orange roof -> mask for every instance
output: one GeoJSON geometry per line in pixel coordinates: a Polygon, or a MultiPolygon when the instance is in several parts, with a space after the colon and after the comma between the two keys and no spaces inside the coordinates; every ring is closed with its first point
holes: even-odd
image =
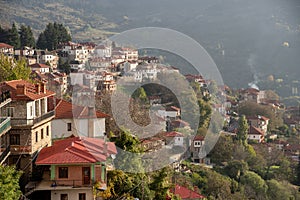
{"type": "Polygon", "coordinates": [[[32,68],[49,68],[51,67],[45,64],[40,63],[36,63],[29,66],[32,68]]]}
{"type": "Polygon", "coordinates": [[[200,135],[195,135],[193,139],[193,141],[204,141],[204,136],[200,135]]]}
{"type": "Polygon", "coordinates": [[[12,48],[14,47],[10,45],[5,43],[0,43],[0,48],[12,48]]]}
{"type": "Polygon", "coordinates": [[[87,107],[75,105],[71,103],[61,99],[57,99],[56,101],[55,114],[55,119],[61,119],[80,118],[88,118],[92,117],[93,118],[95,117],[100,118],[104,118],[110,116],[99,111],[92,112],[90,116],[89,113],[89,108],[87,107]]]}
{"type": "Polygon", "coordinates": [[[11,80],[13,81],[9,81],[3,82],[0,86],[0,90],[9,90],[11,93],[12,100],[23,100],[27,101],[40,99],[46,97],[53,96],[56,94],[53,92],[48,90],[47,89],[45,93],[43,92],[38,92],[37,93],[35,84],[33,84],[27,81],[23,80],[11,80]],[[21,94],[17,94],[17,86],[24,86],[25,88],[25,94],[19,95],[21,94]]]}
{"type": "Polygon", "coordinates": [[[167,132],[163,135],[166,137],[183,137],[184,135],[182,133],[174,131],[170,132],[167,132]]]}
{"type": "Polygon", "coordinates": [[[115,144],[111,142],[106,142],[102,139],[92,138],[88,138],[72,137],[62,140],[56,141],[52,146],[44,148],[41,150],[37,158],[36,163],[38,165],[64,164],[73,164],[104,162],[109,156],[113,154],[117,154],[117,152],[115,144]]]}
{"type": "Polygon", "coordinates": [[[248,134],[253,135],[260,135],[264,136],[264,132],[260,129],[256,127],[252,126],[250,126],[248,133],[248,134]]]}
{"type": "Polygon", "coordinates": [[[181,199],[201,199],[205,198],[204,196],[196,192],[185,187],[181,186],[177,184],[176,184],[174,189],[172,190],[174,191],[171,190],[172,193],[181,197],[181,199]]]}

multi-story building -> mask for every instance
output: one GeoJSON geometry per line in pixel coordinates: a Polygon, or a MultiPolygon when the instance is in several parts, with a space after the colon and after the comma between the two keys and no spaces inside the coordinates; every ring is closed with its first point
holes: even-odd
{"type": "Polygon", "coordinates": [[[116,83],[114,79],[113,74],[107,72],[103,72],[102,74],[102,78],[98,81],[97,88],[97,94],[110,93],[111,93],[116,90],[116,83]]]}
{"type": "Polygon", "coordinates": [[[38,166],[42,167],[42,181],[31,184],[32,188],[28,187],[28,194],[31,194],[30,199],[40,199],[41,196],[45,197],[45,200],[61,200],[74,199],[85,200],[94,199],[93,189],[104,190],[107,188],[106,175],[107,170],[111,170],[112,168],[111,161],[117,153],[115,144],[111,142],[107,142],[103,139],[75,137],[71,137],[66,139],[54,142],[53,146],[44,148],[40,152],[35,163],[38,166]]]}
{"type": "Polygon", "coordinates": [[[22,169],[27,176],[32,170],[32,162],[35,158],[39,150],[46,146],[51,145],[51,121],[54,117],[54,110],[50,110],[48,104],[48,99],[54,96],[55,92],[48,91],[43,83],[39,84],[33,84],[23,80],[14,80],[1,83],[0,86],[0,91],[9,91],[11,98],[11,103],[4,105],[1,109],[1,116],[10,117],[11,123],[11,128],[8,133],[9,135],[10,155],[8,159],[8,164],[16,165],[17,169],[22,169]]]}
{"type": "Polygon", "coordinates": [[[0,90],[0,165],[6,163],[7,159],[10,154],[10,153],[9,134],[7,134],[11,127],[11,124],[10,117],[3,117],[1,112],[3,107],[7,105],[11,102],[10,92],[7,90],[0,90]]]}
{"type": "Polygon", "coordinates": [[[4,43],[0,43],[0,53],[10,57],[13,57],[14,55],[14,47],[8,44],[4,43]]]}

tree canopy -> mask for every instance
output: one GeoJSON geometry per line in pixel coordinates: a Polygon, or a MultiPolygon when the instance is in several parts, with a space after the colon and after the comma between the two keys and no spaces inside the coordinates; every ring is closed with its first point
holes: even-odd
{"type": "Polygon", "coordinates": [[[30,75],[31,71],[26,62],[24,59],[19,60],[11,59],[7,57],[2,54],[0,54],[0,82],[5,81],[16,80],[21,79],[25,80],[29,80],[30,75]]]}
{"type": "Polygon", "coordinates": [[[4,166],[0,165],[0,199],[11,200],[18,200],[21,194],[19,183],[19,180],[21,176],[21,172],[14,169],[13,167],[9,166],[4,166]]]}
{"type": "Polygon", "coordinates": [[[41,33],[40,34],[37,41],[37,47],[41,49],[44,49],[53,50],[57,49],[59,43],[63,43],[66,42],[71,41],[71,36],[63,25],[64,24],[59,24],[55,22],[54,23],[50,23],[46,26],[45,30],[41,33]]]}

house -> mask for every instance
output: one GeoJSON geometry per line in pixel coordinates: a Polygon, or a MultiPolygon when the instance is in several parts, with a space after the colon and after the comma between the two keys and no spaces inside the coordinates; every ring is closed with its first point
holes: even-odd
{"type": "Polygon", "coordinates": [[[180,116],[180,112],[181,112],[180,108],[179,108],[175,106],[169,106],[171,107],[166,107],[168,108],[158,110],[158,114],[162,117],[166,119],[168,118],[171,119],[176,119],[180,116]]]}
{"type": "MultiPolygon", "coordinates": [[[[176,184],[176,186],[169,191],[175,195],[179,196],[182,200],[195,200],[206,199],[205,196],[202,195],[197,192],[197,188],[194,189],[194,191],[187,188],[183,186],[176,184]]],[[[166,200],[171,200],[171,198],[167,196],[166,200]]]]}
{"type": "Polygon", "coordinates": [[[37,50],[35,51],[35,55],[37,58],[37,63],[41,63],[50,65],[52,69],[52,71],[56,71],[58,64],[59,57],[58,56],[56,52],[55,51],[51,51],[50,53],[50,51],[42,50],[37,50]]]}
{"type": "Polygon", "coordinates": [[[30,67],[32,71],[39,71],[41,73],[49,73],[50,71],[50,69],[51,67],[45,64],[40,63],[36,63],[29,66],[30,67]]]}
{"type": "Polygon", "coordinates": [[[206,157],[206,152],[204,147],[205,141],[204,142],[204,137],[200,135],[196,135],[191,138],[191,142],[190,147],[192,161],[196,163],[206,164],[209,165],[210,163],[210,159],[206,157]]]}
{"type": "Polygon", "coordinates": [[[256,116],[247,116],[248,123],[251,127],[252,126],[256,127],[260,129],[264,132],[265,135],[267,133],[268,125],[269,125],[269,121],[270,119],[264,116],[258,115],[256,116]]]}
{"type": "Polygon", "coordinates": [[[149,138],[146,138],[141,140],[141,145],[144,151],[144,152],[148,152],[158,150],[162,148],[165,144],[164,140],[158,137],[153,137],[149,138]]]}
{"type": "Polygon", "coordinates": [[[68,137],[72,135],[78,136],[95,137],[103,137],[105,134],[105,118],[109,116],[99,111],[95,111],[95,109],[91,107],[83,106],[78,106],[66,101],[61,99],[57,99],[55,109],[55,116],[51,123],[52,133],[52,139],[68,137]]]}
{"type": "Polygon", "coordinates": [[[138,63],[159,63],[159,59],[157,57],[143,56],[144,57],[139,57],[138,59],[138,63]]]}
{"type": "Polygon", "coordinates": [[[8,165],[16,165],[17,169],[22,169],[25,173],[27,177],[32,170],[32,161],[36,156],[37,153],[44,147],[51,145],[51,121],[54,117],[54,110],[51,109],[49,99],[53,97],[56,93],[47,90],[45,84],[41,83],[33,84],[23,80],[14,80],[0,83],[0,91],[9,91],[11,98],[11,102],[1,108],[1,116],[10,117],[11,121],[11,128],[9,132],[10,155],[8,159],[8,165]]]}
{"type": "MultiPolygon", "coordinates": [[[[2,112],[0,112],[0,165],[4,164],[8,164],[6,163],[8,156],[9,158],[10,152],[9,136],[8,132],[11,128],[11,121],[10,117],[6,117],[2,116],[2,112]]],[[[7,91],[3,90],[2,92],[0,89],[0,111],[5,105],[9,105],[10,101],[11,103],[11,98],[10,93],[7,89],[7,91]]]]}
{"type": "Polygon", "coordinates": [[[98,81],[97,88],[97,94],[107,93],[111,93],[115,91],[116,89],[116,83],[114,79],[113,74],[107,72],[103,72],[102,74],[102,78],[98,81]]]}
{"type": "Polygon", "coordinates": [[[252,125],[250,125],[248,132],[248,140],[256,141],[256,142],[260,143],[264,141],[264,137],[265,133],[259,128],[256,127],[252,125]]]}
{"type": "Polygon", "coordinates": [[[259,104],[259,103],[263,102],[263,101],[265,98],[265,91],[261,91],[257,89],[253,88],[246,88],[248,89],[241,90],[240,93],[240,101],[247,101],[254,102],[259,104]]]}
{"type": "Polygon", "coordinates": [[[93,190],[95,187],[100,190],[105,190],[107,187],[107,170],[110,170],[110,163],[117,153],[116,147],[114,143],[106,141],[102,139],[79,137],[73,137],[56,141],[52,146],[44,148],[40,151],[35,163],[42,170],[42,180],[33,184],[27,184],[27,195],[30,197],[34,197],[35,193],[39,194],[39,197],[45,196],[52,200],[61,200],[72,199],[87,200],[94,199],[93,190]]]}
{"type": "Polygon", "coordinates": [[[69,62],[71,69],[72,70],[76,70],[74,71],[78,70],[76,71],[83,69],[84,65],[84,64],[77,60],[72,60],[69,62]]]}
{"type": "Polygon", "coordinates": [[[56,72],[42,73],[39,71],[33,71],[32,73],[32,77],[33,79],[44,83],[45,84],[47,89],[55,92],[57,97],[61,97],[66,93],[68,85],[67,80],[67,75],[64,73],[56,72]]]}
{"type": "Polygon", "coordinates": [[[108,58],[112,56],[112,50],[111,46],[102,44],[97,46],[96,45],[94,52],[94,53],[97,57],[108,58]]]}
{"type": "Polygon", "coordinates": [[[167,132],[163,133],[163,137],[165,140],[167,145],[182,146],[186,145],[185,144],[185,136],[181,133],[174,131],[170,132],[167,132]]]}
{"type": "Polygon", "coordinates": [[[71,86],[70,89],[72,92],[72,100],[73,104],[84,106],[94,106],[95,104],[95,96],[96,92],[88,87],[89,86],[81,85],[76,84],[76,85],[71,86]]]}
{"type": "Polygon", "coordinates": [[[161,97],[157,96],[148,96],[148,98],[150,105],[160,105],[161,103],[161,97]]]}
{"type": "Polygon", "coordinates": [[[4,43],[0,43],[0,53],[5,55],[9,57],[13,57],[14,55],[14,47],[8,44],[4,43]]]}

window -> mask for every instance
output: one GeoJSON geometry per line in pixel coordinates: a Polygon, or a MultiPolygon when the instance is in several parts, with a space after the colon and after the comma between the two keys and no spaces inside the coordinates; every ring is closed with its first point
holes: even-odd
{"type": "Polygon", "coordinates": [[[59,167],[59,178],[68,178],[68,167],[59,167]]]}
{"type": "Polygon", "coordinates": [[[33,116],[33,106],[30,106],[30,116],[33,116]]]}
{"type": "Polygon", "coordinates": [[[86,200],[86,194],[84,193],[79,193],[79,200],[86,200]]]}
{"type": "Polygon", "coordinates": [[[11,135],[10,136],[10,144],[13,145],[20,145],[20,135],[18,134],[13,134],[11,135]]]}
{"type": "Polygon", "coordinates": [[[7,117],[14,117],[14,108],[12,107],[7,107],[7,117]]]}
{"type": "Polygon", "coordinates": [[[49,136],[49,126],[47,126],[46,129],[46,135],[49,136]]]}
{"type": "Polygon", "coordinates": [[[35,135],[35,141],[38,142],[38,132],[36,130],[35,135]]]}
{"type": "Polygon", "coordinates": [[[60,200],[68,200],[68,194],[61,194],[60,196],[60,200]]]}
{"type": "Polygon", "coordinates": [[[44,129],[41,129],[41,139],[44,139],[44,129]]]}
{"type": "Polygon", "coordinates": [[[67,131],[72,131],[72,123],[67,123],[67,131]]]}

